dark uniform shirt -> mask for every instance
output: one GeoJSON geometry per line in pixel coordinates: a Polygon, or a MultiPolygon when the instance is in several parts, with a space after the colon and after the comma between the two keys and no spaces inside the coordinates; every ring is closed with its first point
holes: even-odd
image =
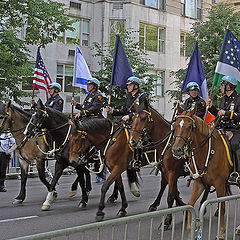
{"type": "Polygon", "coordinates": [[[131,93],[127,93],[127,94],[126,98],[125,103],[122,109],[114,109],[112,115],[116,116],[123,115],[129,115],[130,119],[132,118],[136,110],[134,104],[135,103],[140,104],[145,101],[148,101],[148,97],[146,93],[144,93],[139,90],[133,97],[131,93]]]}
{"type": "Polygon", "coordinates": [[[102,94],[98,91],[94,91],[94,92],[88,94],[85,99],[83,103],[84,104],[78,104],[76,105],[76,109],[80,110],[81,118],[84,119],[90,117],[103,117],[101,111],[102,113],[102,108],[103,104],[102,100],[103,98],[102,94]]]}
{"type": "Polygon", "coordinates": [[[197,109],[196,111],[196,115],[201,118],[204,119],[204,117],[206,110],[206,104],[204,100],[199,96],[198,96],[194,98],[189,97],[188,100],[187,98],[184,104],[184,110],[188,110],[192,108],[193,104],[196,104],[197,109]]]}
{"type": "Polygon", "coordinates": [[[57,96],[51,97],[46,101],[45,106],[51,108],[52,108],[61,112],[63,111],[63,105],[64,101],[63,100],[59,95],[60,94],[55,95],[57,96]]]}
{"type": "Polygon", "coordinates": [[[240,97],[239,95],[235,90],[229,97],[226,95],[223,96],[220,101],[219,109],[215,108],[217,107],[212,106],[209,110],[213,115],[217,116],[218,111],[221,110],[225,110],[225,115],[221,117],[220,121],[219,122],[219,126],[224,130],[232,131],[237,130],[240,128],[240,97]]]}

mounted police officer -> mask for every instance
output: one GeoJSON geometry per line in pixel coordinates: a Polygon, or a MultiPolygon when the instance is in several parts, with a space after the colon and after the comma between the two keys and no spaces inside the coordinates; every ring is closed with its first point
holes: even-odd
{"type": "MultiPolygon", "coordinates": [[[[79,119],[82,121],[84,121],[91,118],[103,118],[102,111],[103,102],[103,98],[102,94],[98,91],[100,84],[99,80],[95,78],[89,78],[87,81],[87,88],[88,94],[84,100],[83,104],[78,104],[75,100],[71,100],[71,104],[75,106],[76,110],[77,109],[81,111],[75,115],[75,118],[79,119]]],[[[99,171],[99,158],[98,153],[96,153],[92,155],[94,162],[94,171],[97,172],[99,171]]],[[[97,174],[96,178],[96,182],[104,182],[106,177],[104,171],[99,174],[97,174]]]]}
{"type": "Polygon", "coordinates": [[[208,103],[209,107],[209,111],[216,116],[220,117],[219,121],[219,125],[218,127],[224,130],[230,141],[231,147],[235,157],[234,172],[230,176],[228,180],[231,184],[232,183],[240,184],[240,174],[239,176],[240,168],[240,150],[239,146],[240,140],[240,98],[239,94],[235,90],[237,85],[237,81],[235,77],[227,75],[221,79],[220,84],[221,84],[220,89],[224,95],[220,101],[219,109],[213,106],[210,99],[208,103]],[[238,171],[236,170],[238,165],[238,171]]]}
{"type": "MultiPolygon", "coordinates": [[[[142,92],[139,87],[141,82],[139,78],[134,76],[132,76],[128,78],[127,83],[127,94],[124,106],[120,109],[113,109],[109,106],[106,107],[106,111],[114,116],[117,116],[124,115],[122,118],[123,121],[131,121],[133,116],[134,116],[136,110],[134,104],[135,103],[139,104],[139,106],[142,102],[147,101],[148,103],[148,98],[147,94],[142,92]]],[[[134,158],[131,162],[130,165],[138,171],[140,170],[141,164],[141,149],[135,149],[134,154],[134,158]]]]}
{"type": "Polygon", "coordinates": [[[186,100],[184,104],[184,110],[188,110],[192,108],[196,105],[197,109],[196,110],[196,115],[201,118],[204,119],[204,117],[206,110],[206,104],[204,100],[198,95],[199,93],[199,85],[195,82],[189,82],[187,85],[187,91],[190,97],[187,99],[186,100]]]}
{"type": "Polygon", "coordinates": [[[75,100],[71,100],[71,104],[75,106],[76,110],[77,109],[81,111],[75,115],[75,118],[78,118],[84,121],[85,120],[92,117],[97,117],[102,118],[103,116],[102,114],[103,98],[102,94],[98,91],[100,84],[99,80],[95,78],[89,78],[87,81],[87,91],[89,92],[84,101],[83,104],[76,103],[76,101],[75,100]]]}
{"type": "MultiPolygon", "coordinates": [[[[45,105],[47,107],[52,108],[61,112],[63,111],[63,105],[64,101],[63,100],[60,96],[59,93],[61,90],[61,85],[59,83],[55,82],[54,82],[49,85],[48,90],[50,97],[46,102],[45,105]]],[[[32,99],[30,103],[31,103],[34,108],[35,103],[36,104],[34,100],[32,99]]]]}

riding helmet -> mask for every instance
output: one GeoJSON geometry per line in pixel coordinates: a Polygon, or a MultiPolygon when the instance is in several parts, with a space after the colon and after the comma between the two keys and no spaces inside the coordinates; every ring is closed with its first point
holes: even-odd
{"type": "Polygon", "coordinates": [[[61,85],[58,83],[56,82],[54,82],[50,84],[48,88],[48,89],[55,88],[57,88],[60,92],[61,90],[61,85]]]}
{"type": "Polygon", "coordinates": [[[90,77],[92,78],[90,78],[87,80],[87,84],[89,84],[93,83],[94,84],[98,87],[100,86],[100,81],[98,79],[94,78],[90,77]]]}
{"type": "Polygon", "coordinates": [[[140,85],[141,82],[139,78],[134,76],[130,76],[132,77],[129,77],[126,84],[128,85],[129,84],[133,84],[131,83],[138,85],[140,85]]]}
{"type": "Polygon", "coordinates": [[[195,82],[189,82],[187,85],[187,91],[191,90],[195,90],[195,89],[199,90],[199,85],[195,82]]]}

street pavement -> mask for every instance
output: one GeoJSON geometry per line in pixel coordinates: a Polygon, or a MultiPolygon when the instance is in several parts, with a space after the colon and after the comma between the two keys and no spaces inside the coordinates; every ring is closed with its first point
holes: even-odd
{"type": "MultiPolygon", "coordinates": [[[[6,181],[6,187],[8,191],[6,193],[0,192],[0,240],[2,240],[61,229],[95,222],[95,217],[99,201],[101,184],[95,182],[95,175],[92,175],[92,180],[93,190],[91,191],[88,204],[85,210],[78,209],[78,204],[81,198],[80,195],[81,191],[78,187],[78,192],[76,196],[70,199],[68,197],[68,193],[71,185],[77,176],[74,174],[72,175],[65,175],[61,177],[57,186],[58,198],[49,211],[41,211],[41,206],[45,199],[47,192],[46,188],[40,181],[38,177],[34,178],[29,178],[27,184],[27,197],[23,204],[18,206],[13,206],[12,202],[18,193],[20,185],[20,181],[16,179],[11,179],[6,181]]],[[[125,173],[123,175],[126,194],[128,202],[127,215],[133,215],[147,212],[150,205],[155,199],[159,190],[160,182],[160,177],[150,173],[152,168],[145,168],[141,170],[140,191],[142,195],[138,198],[134,197],[130,192],[125,173]]],[[[121,201],[120,197],[115,204],[107,204],[104,210],[105,214],[105,220],[116,218],[117,213],[121,207],[121,201]]],[[[191,192],[191,187],[186,187],[186,178],[180,178],[178,182],[180,192],[185,204],[189,200],[191,192]]],[[[167,208],[167,189],[163,196],[159,209],[167,208]]],[[[239,194],[239,189],[235,188],[232,189],[234,194],[239,194]]],[[[111,195],[112,187],[108,191],[106,199],[111,195]]],[[[160,239],[159,232],[152,239],[160,239]]],[[[208,197],[215,198],[217,194],[213,193],[208,197]]],[[[199,200],[195,208],[199,209],[199,200]]],[[[240,218],[238,217],[238,225],[240,221],[240,218]]],[[[230,217],[233,217],[233,212],[230,217]]]]}

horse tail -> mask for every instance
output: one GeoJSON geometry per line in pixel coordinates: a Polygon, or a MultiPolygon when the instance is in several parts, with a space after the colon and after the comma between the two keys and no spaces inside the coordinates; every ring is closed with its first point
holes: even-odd
{"type": "Polygon", "coordinates": [[[127,175],[129,186],[131,186],[131,183],[135,182],[137,185],[138,186],[139,186],[139,182],[137,173],[135,169],[131,168],[127,168],[127,175]]]}

